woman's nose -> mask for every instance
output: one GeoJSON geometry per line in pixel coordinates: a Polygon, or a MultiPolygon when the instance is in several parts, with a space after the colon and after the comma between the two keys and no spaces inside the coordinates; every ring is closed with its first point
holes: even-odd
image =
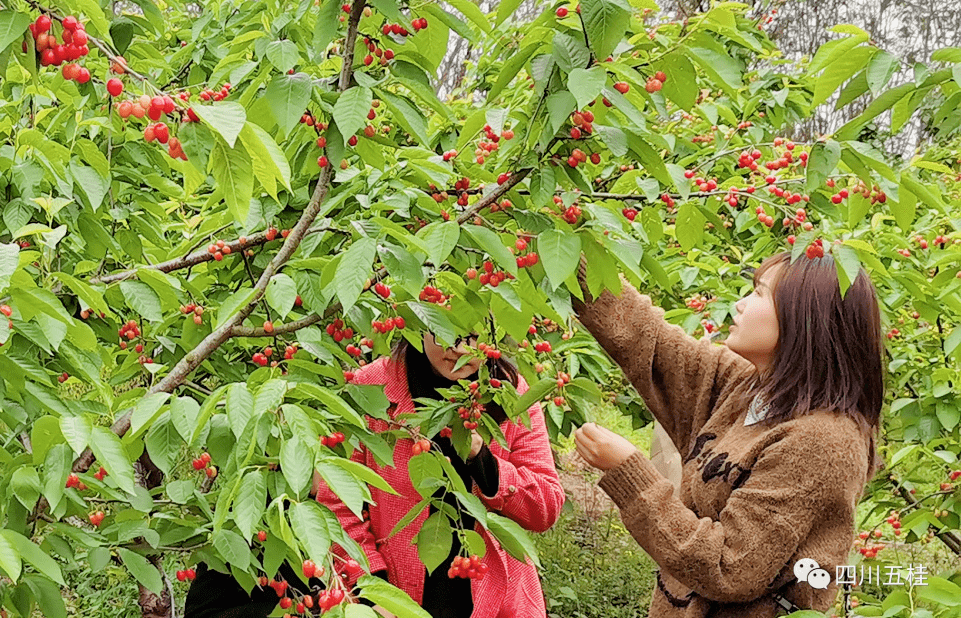
{"type": "Polygon", "coordinates": [[[745,301],[745,298],[742,298],[735,304],[735,308],[738,314],[739,314],[743,313],[743,309],[745,301]]]}

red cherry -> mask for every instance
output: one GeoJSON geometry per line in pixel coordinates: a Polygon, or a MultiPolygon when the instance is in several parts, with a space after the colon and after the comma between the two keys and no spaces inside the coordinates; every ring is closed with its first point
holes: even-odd
{"type": "Polygon", "coordinates": [[[563,18],[567,16],[568,14],[568,9],[564,7],[559,7],[556,11],[556,16],[559,18],[563,18]]]}
{"type": "Polygon", "coordinates": [[[106,85],[108,93],[113,97],[119,96],[123,91],[123,83],[118,78],[112,78],[108,80],[106,85]]]}

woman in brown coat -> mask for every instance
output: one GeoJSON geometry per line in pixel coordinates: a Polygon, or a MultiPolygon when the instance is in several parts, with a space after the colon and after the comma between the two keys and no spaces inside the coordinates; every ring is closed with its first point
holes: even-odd
{"type": "Polygon", "coordinates": [[[574,304],[580,319],[625,372],[683,456],[682,482],[677,498],[673,487],[628,440],[594,424],[585,424],[576,434],[577,451],[592,465],[606,472],[599,484],[619,506],[626,528],[660,567],[649,615],[653,618],[765,618],[800,609],[826,610],[835,602],[837,566],[846,564],[854,538],[854,511],[865,486],[880,466],[874,444],[884,392],[880,316],[875,290],[863,269],[842,298],[833,257],[791,259],[788,252],[768,258],[755,272],[753,293],[736,303],[737,314],[724,346],[694,339],[664,320],[663,311],[625,282],[619,297],[607,292],[592,300],[583,282],[585,301],[574,304]]]}

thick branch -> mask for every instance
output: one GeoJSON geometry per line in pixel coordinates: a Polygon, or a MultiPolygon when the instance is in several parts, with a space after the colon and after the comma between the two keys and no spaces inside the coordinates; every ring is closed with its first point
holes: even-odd
{"type": "MultiPolygon", "coordinates": [[[[950,530],[946,529],[942,531],[935,530],[935,535],[944,542],[944,544],[956,554],[961,556],[961,537],[950,530]]],[[[899,482],[892,480],[892,482],[903,499],[911,505],[915,505],[919,501],[899,482]]]]}
{"type": "MultiPolygon", "coordinates": [[[[165,273],[194,266],[202,263],[214,260],[214,256],[206,248],[189,254],[183,257],[170,260],[154,265],[148,265],[94,278],[87,282],[91,284],[108,284],[129,279],[135,278],[139,269],[158,270],[165,273]]],[[[229,246],[231,253],[239,252],[247,248],[264,244],[268,242],[265,233],[261,232],[247,238],[242,245],[238,239],[225,244],[225,248],[229,246]]]]}

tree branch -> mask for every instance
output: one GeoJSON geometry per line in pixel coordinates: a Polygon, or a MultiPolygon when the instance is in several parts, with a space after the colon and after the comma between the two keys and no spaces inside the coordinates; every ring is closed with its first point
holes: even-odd
{"type": "MultiPolygon", "coordinates": [[[[138,270],[142,269],[157,270],[166,273],[181,269],[191,267],[206,262],[214,260],[214,255],[203,249],[187,255],[154,265],[148,265],[90,279],[87,283],[94,284],[108,284],[129,279],[136,278],[138,270]]],[[[264,231],[247,238],[242,245],[239,239],[225,244],[225,248],[230,246],[231,254],[242,251],[247,248],[262,245],[268,242],[264,231]]]]}

